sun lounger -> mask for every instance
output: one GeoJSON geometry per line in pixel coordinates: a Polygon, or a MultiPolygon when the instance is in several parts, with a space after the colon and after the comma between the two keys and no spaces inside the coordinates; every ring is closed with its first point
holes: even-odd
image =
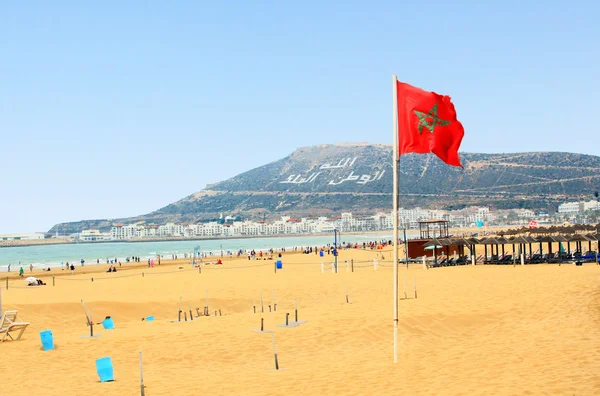
{"type": "Polygon", "coordinates": [[[457,265],[465,265],[467,263],[468,257],[468,256],[464,255],[466,256],[461,256],[457,259],[456,264],[457,265]]]}
{"type": "Polygon", "coordinates": [[[19,340],[27,327],[30,323],[21,321],[17,316],[18,312],[17,310],[8,310],[10,311],[5,311],[0,322],[0,342],[3,342],[7,335],[13,340],[19,340]],[[17,333],[18,333],[15,339],[12,334],[17,333]]]}

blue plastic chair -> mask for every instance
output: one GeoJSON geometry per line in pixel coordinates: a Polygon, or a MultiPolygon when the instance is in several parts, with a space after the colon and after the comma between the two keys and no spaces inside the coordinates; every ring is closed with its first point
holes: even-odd
{"type": "Polygon", "coordinates": [[[104,328],[104,329],[109,330],[114,329],[114,322],[112,318],[107,318],[102,321],[102,324],[104,328]]]}
{"type": "Polygon", "coordinates": [[[282,269],[282,262],[281,260],[277,260],[276,263],[276,268],[278,269],[282,269]]]}
{"type": "Polygon", "coordinates": [[[52,332],[51,330],[45,330],[40,332],[40,336],[42,345],[44,351],[50,350],[54,350],[54,344],[52,332]]]}
{"type": "Polygon", "coordinates": [[[112,362],[110,357],[105,357],[96,360],[96,366],[97,372],[100,378],[100,381],[103,382],[114,381],[114,372],[112,362]]]}

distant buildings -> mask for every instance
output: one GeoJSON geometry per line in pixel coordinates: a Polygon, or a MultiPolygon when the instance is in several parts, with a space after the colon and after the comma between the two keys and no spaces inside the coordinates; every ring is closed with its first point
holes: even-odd
{"type": "MultiPolygon", "coordinates": [[[[350,212],[344,212],[336,218],[322,217],[308,217],[296,219],[286,215],[273,222],[244,220],[237,222],[233,216],[220,217],[219,221],[191,224],[182,224],[168,223],[161,226],[129,224],[131,225],[115,224],[107,234],[96,230],[84,230],[79,235],[79,240],[86,241],[126,240],[160,238],[192,238],[205,237],[209,238],[230,237],[290,235],[333,233],[335,229],[341,232],[360,232],[393,230],[393,216],[391,212],[380,212],[373,215],[355,215],[350,212]]],[[[487,225],[528,226],[532,220],[541,225],[565,222],[565,217],[574,222],[591,221],[582,215],[591,211],[600,211],[600,202],[593,200],[586,202],[567,202],[559,205],[557,213],[551,214],[541,211],[537,212],[529,209],[515,209],[491,211],[489,207],[472,207],[452,211],[416,208],[399,208],[398,217],[400,228],[417,229],[419,221],[430,220],[447,220],[452,228],[480,227],[487,225]]],[[[596,218],[587,216],[592,220],[596,218]]]]}
{"type": "Polygon", "coordinates": [[[595,211],[600,210],[600,203],[596,200],[591,200],[587,202],[582,201],[580,202],[567,202],[562,204],[558,206],[558,213],[564,215],[576,215],[585,213],[587,211],[595,211]]]}
{"type": "Polygon", "coordinates": [[[0,241],[8,241],[29,240],[40,240],[45,238],[45,234],[43,233],[30,233],[28,234],[0,234],[0,241]]]}
{"type": "MultiPolygon", "coordinates": [[[[288,216],[284,216],[270,224],[263,221],[234,221],[233,217],[227,216],[219,222],[215,221],[195,224],[181,224],[169,223],[159,226],[129,225],[115,224],[108,235],[94,230],[83,231],[80,235],[80,239],[85,241],[100,240],[106,240],[107,236],[111,240],[125,240],[151,238],[185,238],[208,237],[255,236],[293,235],[308,234],[332,233],[336,230],[343,232],[359,232],[389,230],[393,229],[393,216],[391,212],[387,213],[381,212],[374,215],[364,215],[356,216],[349,212],[345,212],[336,218],[322,217],[316,217],[295,219],[288,216]]],[[[488,208],[471,208],[452,212],[417,208],[413,209],[407,209],[401,208],[398,217],[400,226],[416,230],[419,221],[425,220],[444,219],[460,227],[472,226],[493,221],[495,217],[488,208]]]]}

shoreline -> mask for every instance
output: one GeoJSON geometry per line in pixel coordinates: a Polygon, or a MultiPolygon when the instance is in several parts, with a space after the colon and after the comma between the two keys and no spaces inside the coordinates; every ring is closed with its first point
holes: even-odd
{"type": "MultiPolygon", "coordinates": [[[[247,239],[274,238],[285,238],[314,237],[333,236],[333,233],[312,233],[310,234],[288,234],[235,236],[223,237],[172,237],[150,238],[133,238],[125,240],[91,241],[58,240],[48,239],[36,240],[0,241],[0,250],[6,248],[13,248],[48,245],[78,245],[83,244],[87,245],[113,243],[131,243],[172,242],[199,241],[232,240],[247,239]]],[[[483,228],[449,228],[452,234],[470,232],[492,232],[503,229],[508,230],[519,227],[499,226],[491,226],[483,228]]],[[[390,235],[394,230],[381,230],[377,231],[362,231],[344,232],[339,234],[340,236],[347,235],[390,235]]],[[[407,230],[407,232],[419,233],[418,229],[407,230]]]]}
{"type": "MultiPolygon", "coordinates": [[[[175,237],[153,238],[133,238],[125,240],[86,241],[64,241],[42,242],[47,240],[9,241],[0,241],[0,249],[5,248],[11,248],[50,245],[78,245],[83,244],[88,245],[114,243],[140,243],[163,242],[207,241],[224,240],[256,239],[267,238],[293,238],[333,236],[333,233],[313,233],[309,234],[286,234],[264,235],[258,235],[244,236],[244,235],[225,237],[175,237]],[[8,245],[4,244],[6,242],[27,242],[8,245]]],[[[389,235],[392,231],[385,230],[383,231],[347,232],[339,234],[342,235],[389,235]]]]}

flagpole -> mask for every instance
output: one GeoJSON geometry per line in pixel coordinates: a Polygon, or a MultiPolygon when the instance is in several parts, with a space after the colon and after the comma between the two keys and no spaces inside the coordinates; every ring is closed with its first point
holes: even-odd
{"type": "Polygon", "coordinates": [[[399,182],[398,167],[399,163],[398,148],[398,117],[397,94],[397,78],[395,74],[392,76],[393,84],[393,169],[393,243],[393,262],[394,290],[393,294],[394,302],[394,363],[398,363],[398,237],[398,188],[399,182]]]}

